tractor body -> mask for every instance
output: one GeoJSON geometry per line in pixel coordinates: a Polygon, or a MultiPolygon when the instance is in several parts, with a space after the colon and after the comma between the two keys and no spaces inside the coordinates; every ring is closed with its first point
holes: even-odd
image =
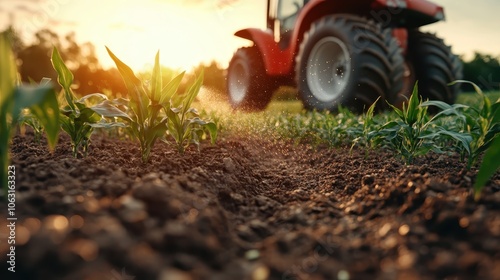
{"type": "Polygon", "coordinates": [[[306,108],[334,110],[341,105],[360,112],[380,97],[390,103],[400,106],[411,92],[414,82],[421,79],[424,98],[453,102],[459,87],[442,88],[444,83],[460,78],[461,66],[458,60],[441,40],[433,35],[418,31],[419,27],[445,19],[443,8],[426,0],[280,0],[267,0],[267,26],[265,30],[250,28],[237,31],[234,35],[253,41],[253,46],[238,50],[229,65],[227,84],[230,101],[234,108],[252,111],[264,109],[275,90],[282,85],[295,85],[306,108]],[[426,68],[432,73],[425,75],[426,68]]]}

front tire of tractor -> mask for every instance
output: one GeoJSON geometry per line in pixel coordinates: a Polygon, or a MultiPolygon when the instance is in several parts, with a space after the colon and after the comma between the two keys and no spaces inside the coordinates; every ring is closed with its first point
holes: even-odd
{"type": "Polygon", "coordinates": [[[306,109],[328,110],[333,111],[337,110],[339,105],[346,107],[356,112],[361,112],[368,109],[378,98],[377,109],[386,108],[386,98],[401,91],[403,84],[403,70],[404,58],[397,42],[392,36],[389,30],[384,30],[374,22],[361,17],[350,15],[332,15],[323,18],[314,23],[310,29],[305,35],[296,59],[296,80],[300,96],[306,109]]]}
{"type": "Polygon", "coordinates": [[[257,47],[253,46],[238,49],[229,63],[227,78],[227,89],[229,97],[229,101],[233,109],[245,111],[257,111],[264,110],[270,101],[273,93],[278,87],[277,83],[270,77],[266,73],[265,67],[259,51],[257,47]]]}
{"type": "Polygon", "coordinates": [[[437,100],[452,104],[454,103],[461,87],[458,85],[449,86],[448,84],[454,81],[462,78],[462,65],[458,57],[451,52],[451,48],[445,44],[443,40],[429,33],[423,33],[417,30],[409,32],[409,40],[408,59],[412,62],[418,84],[419,93],[423,99],[437,100]]]}

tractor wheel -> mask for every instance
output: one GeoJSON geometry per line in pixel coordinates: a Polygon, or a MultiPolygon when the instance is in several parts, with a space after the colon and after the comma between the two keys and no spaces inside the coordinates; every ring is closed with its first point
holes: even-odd
{"type": "Polygon", "coordinates": [[[374,22],[363,18],[351,15],[335,15],[325,17],[314,23],[310,29],[304,36],[296,61],[296,80],[300,95],[306,109],[337,110],[339,105],[346,107],[354,111],[359,112],[367,109],[380,97],[377,108],[385,108],[385,99],[400,92],[403,86],[403,75],[404,59],[398,43],[392,36],[389,30],[384,30],[374,22]]]}
{"type": "Polygon", "coordinates": [[[231,106],[235,109],[246,111],[257,111],[265,109],[271,99],[273,93],[279,86],[266,74],[264,65],[258,48],[254,46],[238,49],[229,63],[227,78],[227,89],[231,106]]]}
{"type": "Polygon", "coordinates": [[[411,31],[409,34],[409,41],[408,58],[413,65],[418,83],[419,92],[423,99],[437,100],[449,103],[454,103],[459,91],[460,85],[448,86],[449,83],[462,78],[462,65],[458,57],[453,54],[450,47],[444,44],[442,40],[431,34],[418,31],[411,31]]]}
{"type": "Polygon", "coordinates": [[[403,80],[402,81],[403,85],[399,92],[395,92],[388,98],[388,102],[392,105],[396,107],[401,109],[404,103],[406,103],[410,98],[417,80],[416,79],[415,71],[412,63],[409,59],[405,59],[401,72],[403,76],[403,80]]]}

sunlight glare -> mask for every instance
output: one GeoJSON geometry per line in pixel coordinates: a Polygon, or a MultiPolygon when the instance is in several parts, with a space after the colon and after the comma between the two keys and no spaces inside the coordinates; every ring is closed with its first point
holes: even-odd
{"type": "MultiPolygon", "coordinates": [[[[153,5],[147,5],[139,9],[132,5],[123,6],[116,14],[110,27],[112,31],[101,39],[106,41],[106,45],[123,61],[128,64],[135,70],[149,69],[153,66],[155,53],[160,50],[160,63],[174,69],[189,70],[201,62],[209,62],[206,58],[206,53],[213,53],[225,49],[220,47],[221,40],[217,36],[207,31],[219,28],[216,16],[203,10],[170,3],[157,4],[153,5]]],[[[105,59],[102,64],[109,65],[111,59],[105,59]]],[[[105,52],[101,48],[98,52],[105,52]]]]}

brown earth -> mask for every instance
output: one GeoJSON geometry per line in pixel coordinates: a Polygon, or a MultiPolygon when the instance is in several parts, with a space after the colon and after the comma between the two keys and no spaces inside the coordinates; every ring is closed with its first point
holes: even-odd
{"type": "Polygon", "coordinates": [[[179,279],[408,279],[500,279],[500,175],[496,175],[486,188],[480,201],[475,203],[470,189],[477,171],[467,171],[457,157],[434,155],[418,159],[414,165],[406,166],[389,153],[374,150],[366,156],[364,151],[341,148],[311,147],[307,145],[294,145],[286,141],[233,137],[220,139],[216,145],[203,144],[199,151],[190,148],[183,157],[165,143],[155,145],[150,164],[141,164],[138,144],[95,136],[87,158],[71,158],[69,139],[63,136],[55,152],[51,155],[43,145],[34,144],[32,134],[25,137],[16,136],[13,141],[12,156],[16,171],[16,273],[7,271],[8,235],[6,202],[0,203],[0,279],[179,279]]]}

